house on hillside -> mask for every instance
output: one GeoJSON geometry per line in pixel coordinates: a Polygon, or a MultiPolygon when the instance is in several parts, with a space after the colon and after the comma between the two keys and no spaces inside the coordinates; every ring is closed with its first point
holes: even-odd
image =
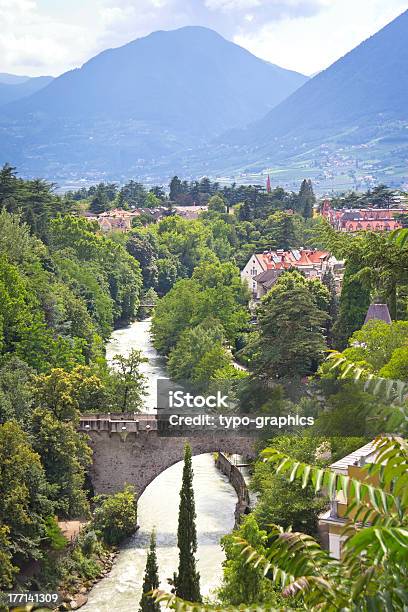
{"type": "MultiPolygon", "coordinates": [[[[142,217],[150,219],[155,223],[164,217],[169,215],[169,211],[167,207],[163,206],[152,208],[142,207],[133,208],[130,210],[126,210],[119,208],[108,210],[96,216],[89,213],[83,213],[86,218],[97,221],[102,232],[107,233],[115,231],[124,232],[131,231],[133,218],[142,217]]],[[[207,210],[208,206],[176,206],[174,213],[188,220],[193,220],[198,218],[199,214],[207,210]]]]}
{"type": "Polygon", "coordinates": [[[98,221],[100,229],[104,232],[108,233],[113,231],[126,232],[130,230],[132,226],[132,213],[128,211],[121,209],[117,208],[112,210],[106,211],[102,213],[98,216],[98,221]]]}
{"type": "Polygon", "coordinates": [[[175,206],[174,208],[177,214],[182,217],[189,220],[196,220],[202,212],[206,212],[208,210],[208,206],[199,206],[193,205],[195,206],[175,206]]]}
{"type": "Polygon", "coordinates": [[[328,252],[314,249],[294,249],[286,251],[281,248],[275,251],[269,250],[262,253],[254,253],[250,258],[241,272],[241,279],[246,282],[253,295],[254,299],[260,299],[271,287],[283,271],[295,268],[303,273],[308,278],[317,278],[321,279],[326,272],[331,270],[335,278],[338,290],[340,290],[342,277],[344,268],[344,262],[338,260],[328,252]]]}

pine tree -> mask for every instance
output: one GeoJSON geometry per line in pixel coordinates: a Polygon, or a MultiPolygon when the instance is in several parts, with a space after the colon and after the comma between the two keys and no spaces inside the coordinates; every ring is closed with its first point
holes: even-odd
{"type": "Polygon", "coordinates": [[[311,218],[313,215],[313,207],[316,201],[311,180],[309,178],[308,180],[304,179],[301,185],[298,197],[299,202],[298,207],[299,207],[299,211],[305,219],[311,218]]]}
{"type": "Polygon", "coordinates": [[[345,269],[341,294],[338,317],[332,331],[334,339],[334,345],[336,349],[343,350],[346,346],[351,335],[363,325],[365,316],[369,307],[370,301],[370,292],[355,276],[361,268],[361,261],[356,254],[348,259],[345,269]]]}
{"type": "Polygon", "coordinates": [[[322,281],[329,291],[330,295],[329,310],[328,309],[329,318],[326,323],[326,338],[330,348],[333,344],[333,339],[332,328],[336,321],[338,315],[339,305],[339,300],[338,296],[336,292],[336,284],[334,275],[332,271],[328,270],[323,274],[322,281]]]}
{"type": "Polygon", "coordinates": [[[158,567],[156,553],[156,541],[155,532],[152,530],[149,551],[147,557],[143,586],[143,591],[140,603],[139,612],[160,612],[160,604],[154,601],[154,599],[147,594],[159,587],[158,567]]]}
{"type": "Polygon", "coordinates": [[[195,522],[196,517],[193,486],[192,454],[191,447],[187,444],[185,447],[182,485],[180,493],[179,519],[178,522],[178,534],[179,562],[178,573],[174,575],[173,579],[174,591],[177,596],[185,600],[193,602],[201,602],[200,587],[200,577],[197,571],[196,566],[195,554],[197,550],[197,538],[195,522]]]}
{"type": "Polygon", "coordinates": [[[253,361],[257,373],[272,379],[288,377],[300,377],[314,373],[323,357],[326,346],[323,331],[328,316],[317,304],[317,300],[311,291],[312,285],[302,278],[299,273],[287,272],[280,277],[273,287],[262,300],[258,310],[259,336],[253,345],[256,352],[256,356],[253,361]]]}
{"type": "Polygon", "coordinates": [[[171,179],[169,187],[169,197],[170,201],[172,201],[177,202],[179,197],[182,193],[183,192],[181,180],[176,176],[175,176],[171,179]]]}

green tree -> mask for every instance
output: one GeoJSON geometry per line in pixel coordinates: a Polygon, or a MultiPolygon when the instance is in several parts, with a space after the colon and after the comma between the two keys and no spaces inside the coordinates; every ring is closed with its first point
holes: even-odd
{"type": "MultiPolygon", "coordinates": [[[[302,531],[311,535],[316,535],[319,515],[325,508],[327,503],[324,498],[316,496],[312,487],[303,488],[298,482],[289,483],[283,478],[275,473],[272,466],[261,458],[255,463],[253,477],[251,481],[251,488],[259,494],[258,501],[254,513],[259,525],[266,530],[270,524],[278,524],[286,529],[290,527],[297,531],[302,531]]],[[[330,450],[330,445],[325,439],[317,437],[295,435],[297,436],[279,436],[273,440],[274,448],[283,452],[290,454],[296,459],[306,461],[316,461],[317,449],[325,442],[330,450]]]]}
{"type": "Polygon", "coordinates": [[[174,285],[178,278],[178,262],[177,257],[171,256],[157,260],[157,268],[158,272],[157,277],[157,291],[160,297],[162,296],[169,292],[169,291],[174,285]]]}
{"type": "Polygon", "coordinates": [[[336,285],[335,278],[331,270],[327,270],[324,274],[322,278],[322,282],[327,288],[329,292],[329,305],[328,310],[329,318],[326,325],[326,334],[328,343],[331,347],[333,343],[333,337],[332,330],[333,326],[337,319],[339,306],[339,300],[336,289],[336,285]]]}
{"type": "Polygon", "coordinates": [[[117,408],[122,412],[139,412],[143,404],[143,396],[146,392],[146,377],[140,371],[140,364],[147,362],[139,350],[132,349],[128,356],[118,355],[114,356],[112,362],[112,369],[109,381],[111,396],[112,407],[117,408]]]}
{"type": "Polygon", "coordinates": [[[192,318],[197,308],[197,303],[199,299],[198,288],[197,284],[189,279],[184,279],[177,282],[167,295],[160,300],[155,309],[152,322],[152,333],[155,346],[159,352],[166,354],[176,345],[181,334],[191,323],[192,318]]]}
{"type": "Polygon", "coordinates": [[[89,366],[77,366],[70,372],[60,369],[52,369],[49,374],[37,376],[33,382],[33,387],[37,404],[41,407],[51,411],[58,420],[75,420],[78,416],[78,411],[84,412],[102,408],[106,402],[106,390],[101,379],[93,371],[89,366]]]}
{"type": "Polygon", "coordinates": [[[313,207],[316,202],[316,199],[314,194],[313,189],[312,183],[310,179],[304,179],[301,184],[300,190],[298,196],[298,206],[301,213],[306,219],[313,217],[313,207]]]}
{"type": "Polygon", "coordinates": [[[150,544],[146,562],[145,572],[142,590],[142,596],[140,602],[139,612],[160,612],[160,604],[153,599],[150,594],[153,590],[158,589],[159,585],[158,566],[156,552],[156,539],[154,530],[153,529],[150,539],[150,544]]]}
{"type": "Polygon", "coordinates": [[[361,259],[358,254],[352,253],[347,261],[344,275],[340,299],[338,319],[333,327],[333,334],[336,348],[341,349],[345,348],[352,333],[361,327],[368,310],[370,302],[370,291],[355,276],[361,268],[361,259]]]}
{"type": "Polygon", "coordinates": [[[178,523],[177,542],[179,550],[179,561],[178,572],[174,575],[172,583],[174,587],[175,594],[179,597],[192,601],[197,602],[201,601],[200,588],[200,577],[196,567],[195,553],[197,552],[197,538],[195,521],[196,517],[193,484],[192,454],[191,448],[187,443],[185,449],[182,486],[180,492],[180,502],[178,523]]]}
{"type": "Polygon", "coordinates": [[[0,526],[0,588],[11,588],[13,584],[13,579],[18,570],[18,567],[12,564],[12,545],[9,536],[10,529],[6,526],[0,526]]]}
{"type": "Polygon", "coordinates": [[[273,246],[276,248],[288,250],[298,246],[299,240],[295,219],[299,219],[299,217],[282,211],[279,211],[269,216],[265,223],[265,232],[267,235],[269,244],[264,246],[273,246]]]}
{"type": "Polygon", "coordinates": [[[16,420],[24,429],[28,424],[34,400],[33,395],[33,382],[35,371],[24,362],[14,355],[11,355],[0,369],[0,421],[16,420]]]}
{"type": "Polygon", "coordinates": [[[97,506],[94,514],[92,523],[95,530],[100,532],[106,544],[111,545],[117,545],[135,532],[137,519],[137,504],[135,491],[132,486],[126,485],[123,490],[113,495],[107,496],[97,496],[94,500],[97,506]]]}
{"type": "Polygon", "coordinates": [[[14,572],[12,565],[35,559],[40,559],[42,555],[41,547],[43,540],[46,536],[46,519],[55,513],[55,507],[50,498],[52,491],[51,487],[47,484],[43,467],[40,460],[40,456],[33,450],[28,436],[15,422],[11,421],[0,426],[0,556],[5,556],[5,564],[0,564],[0,575],[3,581],[0,586],[8,586],[14,572]]]}
{"type": "Polygon", "coordinates": [[[210,380],[214,380],[214,375],[218,372],[225,371],[225,369],[232,365],[231,356],[220,342],[218,342],[211,347],[208,351],[203,354],[201,358],[195,366],[192,373],[192,380],[206,382],[210,380]]]}
{"type": "Polygon", "coordinates": [[[98,214],[102,213],[110,209],[110,202],[105,190],[103,184],[102,184],[97,187],[96,192],[91,201],[90,205],[90,209],[93,213],[98,214]]]}
{"type": "Polygon", "coordinates": [[[408,341],[408,321],[395,321],[390,324],[377,320],[370,320],[361,329],[356,331],[349,340],[349,347],[343,351],[344,356],[349,360],[360,363],[365,367],[377,373],[391,360],[396,350],[407,345],[408,341]]]}
{"type": "Polygon", "coordinates": [[[129,322],[135,315],[138,307],[139,297],[142,281],[139,264],[126,250],[122,244],[98,233],[98,226],[81,217],[65,216],[57,216],[50,225],[50,237],[52,253],[64,251],[64,256],[81,264],[74,269],[70,261],[68,265],[61,262],[67,272],[79,276],[80,283],[83,264],[86,272],[91,269],[94,273],[96,279],[104,288],[113,302],[113,315],[116,322],[129,322]]]}
{"type": "Polygon", "coordinates": [[[408,346],[406,345],[396,349],[395,350],[387,364],[385,364],[379,372],[380,376],[391,379],[408,382],[408,346]]]}
{"type": "MultiPolygon", "coordinates": [[[[176,380],[184,380],[197,379],[196,376],[201,380],[210,379],[212,371],[211,365],[206,359],[209,369],[206,376],[204,369],[204,364],[203,359],[215,346],[222,349],[223,331],[222,326],[215,320],[205,319],[201,324],[193,328],[188,328],[182,333],[176,346],[171,352],[168,362],[169,371],[172,377],[176,380]]],[[[219,358],[217,360],[217,367],[220,363],[219,358]]]]}
{"type": "Polygon", "coordinates": [[[179,197],[183,192],[182,184],[180,180],[177,176],[175,176],[171,179],[169,187],[169,197],[170,201],[172,201],[177,202],[179,197]]]}
{"type": "Polygon", "coordinates": [[[136,233],[136,229],[130,236],[126,244],[126,248],[129,254],[137,260],[140,264],[143,278],[143,284],[145,289],[157,286],[157,275],[158,277],[157,260],[158,255],[157,250],[158,246],[151,235],[146,235],[141,232],[136,233]]]}
{"type": "Polygon", "coordinates": [[[89,506],[85,491],[85,476],[91,462],[92,452],[84,436],[76,431],[77,422],[61,422],[48,410],[37,408],[33,412],[30,430],[33,441],[33,446],[39,455],[49,483],[53,485],[53,499],[60,514],[68,518],[85,517],[89,512],[89,506]]]}
{"type": "Polygon", "coordinates": [[[208,204],[208,210],[215,212],[221,213],[225,213],[226,209],[226,206],[222,196],[218,195],[214,195],[209,199],[208,204]]]}
{"type": "Polygon", "coordinates": [[[310,291],[294,274],[285,274],[280,277],[273,288],[262,300],[258,315],[259,327],[259,337],[255,341],[255,349],[254,364],[257,372],[270,378],[308,375],[314,372],[322,359],[326,347],[323,330],[328,315],[317,306],[310,291]]]}
{"type": "Polygon", "coordinates": [[[270,601],[273,591],[269,581],[264,577],[263,568],[256,568],[247,564],[245,559],[236,544],[236,537],[246,540],[260,554],[265,554],[267,542],[267,532],[260,529],[254,516],[250,514],[244,518],[239,528],[231,534],[223,537],[221,543],[226,555],[226,559],[223,564],[223,582],[217,594],[222,603],[237,606],[244,604],[249,605],[260,604],[270,601]]]}

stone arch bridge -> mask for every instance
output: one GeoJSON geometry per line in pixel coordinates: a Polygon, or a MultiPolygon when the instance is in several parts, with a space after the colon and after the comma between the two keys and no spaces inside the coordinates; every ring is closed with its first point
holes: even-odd
{"type": "Polygon", "coordinates": [[[229,433],[202,431],[190,437],[168,437],[160,434],[158,416],[154,414],[123,413],[111,414],[105,415],[99,414],[81,415],[79,430],[88,434],[93,452],[93,464],[91,470],[91,480],[96,494],[110,494],[121,490],[126,483],[134,485],[139,496],[157,476],[169,467],[183,459],[185,442],[189,442],[193,455],[216,452],[221,452],[241,455],[247,458],[255,457],[255,438],[229,433]]]}

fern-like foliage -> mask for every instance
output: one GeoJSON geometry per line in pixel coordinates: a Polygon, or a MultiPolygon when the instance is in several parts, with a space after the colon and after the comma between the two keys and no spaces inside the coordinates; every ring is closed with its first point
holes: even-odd
{"type": "Polygon", "coordinates": [[[339,379],[345,379],[354,380],[354,382],[362,384],[365,391],[382,399],[387,405],[382,405],[381,409],[377,415],[372,415],[386,423],[387,430],[405,435],[408,431],[408,383],[398,380],[381,377],[374,373],[369,371],[349,360],[342,353],[335,351],[330,351],[326,360],[333,362],[330,369],[339,371],[339,379]]]}
{"type": "MultiPolygon", "coordinates": [[[[304,487],[312,485],[316,493],[323,491],[333,499],[340,491],[347,502],[342,560],[335,559],[311,536],[272,524],[269,536],[270,543],[266,554],[260,554],[247,542],[237,537],[235,542],[246,562],[260,568],[275,588],[280,587],[283,597],[299,600],[307,611],[318,612],[358,611],[365,612],[406,612],[408,608],[408,444],[403,438],[379,438],[376,442],[376,461],[361,468],[363,477],[358,479],[300,462],[272,448],[267,448],[262,453],[264,460],[273,464],[276,472],[292,482],[296,480],[304,487]]],[[[155,599],[180,612],[226,612],[234,610],[265,612],[273,612],[274,608],[258,606],[221,607],[185,602],[170,594],[155,590],[155,599]]],[[[291,611],[290,604],[284,610],[291,611]]]]}
{"type": "Polygon", "coordinates": [[[283,587],[283,595],[301,596],[307,610],[407,610],[408,604],[408,445],[403,439],[381,438],[376,442],[376,462],[363,468],[363,476],[361,480],[299,462],[271,448],[263,452],[264,459],[275,465],[275,471],[291,481],[297,480],[305,487],[312,484],[316,492],[324,491],[333,499],[340,490],[348,504],[344,533],[343,556],[341,561],[334,559],[312,538],[304,534],[287,532],[273,528],[271,533],[273,540],[267,555],[261,560],[252,552],[252,558],[244,542],[236,541],[251,562],[271,564],[276,572],[282,572],[291,577],[283,587]]]}
{"type": "Polygon", "coordinates": [[[406,228],[401,228],[391,232],[390,235],[389,240],[394,243],[403,248],[408,241],[408,229],[406,228]]]}
{"type": "Polygon", "coordinates": [[[269,607],[267,608],[260,606],[248,606],[244,605],[238,606],[214,606],[201,603],[200,604],[184,601],[173,594],[160,590],[156,590],[151,593],[151,595],[155,601],[165,605],[169,609],[175,610],[178,612],[290,612],[291,608],[282,609],[269,607]]]}

